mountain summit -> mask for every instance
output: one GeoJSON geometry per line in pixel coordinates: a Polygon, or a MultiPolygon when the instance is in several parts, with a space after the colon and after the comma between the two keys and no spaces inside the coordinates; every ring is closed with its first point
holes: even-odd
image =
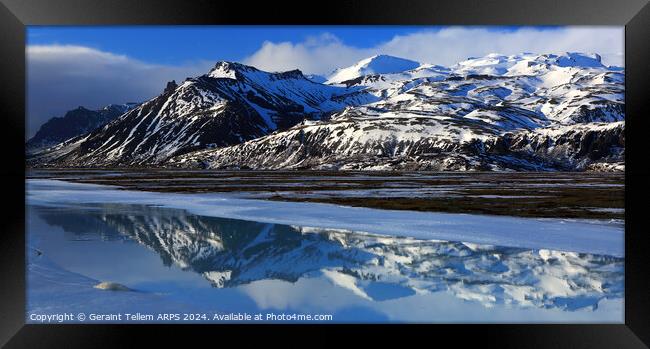
{"type": "Polygon", "coordinates": [[[524,53],[512,55],[504,55],[492,53],[482,57],[471,57],[464,61],[460,62],[453,67],[458,73],[473,74],[506,75],[536,75],[553,70],[559,70],[570,71],[569,68],[580,69],[605,69],[609,68],[602,64],[600,55],[570,52],[561,55],[551,54],[542,54],[524,53]]]}
{"type": "Polygon", "coordinates": [[[357,78],[362,76],[374,74],[385,74],[402,72],[418,68],[422,64],[418,62],[402,58],[386,55],[376,55],[371,57],[364,59],[349,67],[337,69],[329,76],[327,83],[338,83],[357,78]]]}

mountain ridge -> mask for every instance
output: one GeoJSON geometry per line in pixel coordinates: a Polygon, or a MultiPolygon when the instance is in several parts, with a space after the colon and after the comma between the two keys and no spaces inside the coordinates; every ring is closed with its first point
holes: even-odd
{"type": "Polygon", "coordinates": [[[187,79],[181,84],[170,82],[162,93],[102,128],[89,133],[85,138],[59,145],[32,158],[33,163],[51,162],[71,166],[131,165],[142,165],[159,163],[172,156],[207,147],[231,145],[247,140],[257,138],[275,130],[289,127],[305,119],[320,119],[345,106],[370,100],[375,98],[356,89],[319,84],[307,79],[297,70],[279,73],[269,73],[238,63],[221,61],[211,71],[201,76],[187,79]]]}
{"type": "Polygon", "coordinates": [[[28,152],[36,151],[41,148],[52,146],[67,140],[86,133],[98,128],[111,121],[127,111],[137,106],[137,103],[126,103],[124,104],[111,104],[96,110],[91,110],[82,106],[76,108],[68,111],[62,116],[58,117],[54,117],[45,122],[34,135],[26,143],[26,147],[28,152]]]}
{"type": "Polygon", "coordinates": [[[337,72],[364,71],[368,74],[330,84],[318,83],[297,69],[284,72],[267,72],[236,62],[218,62],[207,74],[169,85],[161,95],[126,113],[117,120],[74,141],[60,144],[28,159],[28,164],[39,166],[154,166],[211,168],[400,169],[465,170],[620,170],[624,168],[624,70],[603,65],[598,54],[569,53],[562,55],[525,53],[511,56],[494,54],[468,59],[450,67],[436,66],[384,55],[373,56],[337,72]],[[380,60],[388,64],[373,64],[380,60]]]}
{"type": "Polygon", "coordinates": [[[418,62],[402,58],[386,55],[375,55],[368,58],[364,59],[349,67],[336,69],[328,78],[327,83],[331,84],[338,83],[367,75],[378,74],[397,73],[418,68],[422,64],[418,62]]]}

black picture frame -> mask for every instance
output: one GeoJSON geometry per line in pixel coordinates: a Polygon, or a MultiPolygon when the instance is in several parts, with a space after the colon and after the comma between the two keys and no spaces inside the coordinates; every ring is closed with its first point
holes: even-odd
{"type": "Polygon", "coordinates": [[[71,348],[151,346],[151,337],[166,343],[208,334],[215,339],[229,337],[246,344],[252,341],[291,343],[286,330],[296,333],[294,326],[261,325],[197,325],[183,326],[161,325],[25,325],[25,160],[24,156],[25,112],[25,25],[102,25],[275,24],[296,25],[319,24],[353,25],[357,24],[386,25],[430,24],[435,25],[625,25],[626,100],[625,245],[625,323],[618,325],[513,325],[457,325],[301,326],[299,333],[318,336],[308,344],[339,340],[338,334],[347,334],[367,344],[393,338],[392,332],[399,331],[402,345],[423,340],[504,348],[551,347],[584,348],[642,348],[650,345],[649,256],[644,236],[647,231],[644,215],[646,209],[644,201],[650,181],[646,140],[650,115],[648,92],[650,88],[650,6],[647,0],[609,1],[605,0],[540,0],[525,2],[514,0],[397,1],[379,0],[326,1],[322,3],[220,1],[128,0],[112,1],[90,0],[0,0],[0,77],[0,113],[3,127],[0,136],[0,170],[5,205],[0,240],[0,344],[9,348],[62,347],[71,348]]]}

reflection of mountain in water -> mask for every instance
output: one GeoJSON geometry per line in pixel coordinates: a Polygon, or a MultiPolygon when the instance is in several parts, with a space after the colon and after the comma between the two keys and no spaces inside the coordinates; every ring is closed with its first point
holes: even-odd
{"type": "Polygon", "coordinates": [[[379,236],[352,232],[308,228],[193,215],[181,210],[133,205],[106,205],[101,210],[56,212],[40,210],[39,215],[50,224],[60,226],[68,232],[80,233],[80,223],[86,226],[86,232],[95,231],[104,234],[117,232],[157,252],[165,265],[175,264],[184,269],[200,273],[216,287],[232,287],[264,279],[278,279],[294,282],[302,277],[324,276],[340,287],[344,287],[367,299],[382,300],[414,294],[447,290],[462,299],[478,301],[485,305],[504,304],[573,310],[586,307],[596,308],[602,298],[619,298],[623,297],[624,259],[607,256],[545,250],[534,250],[480,245],[458,242],[416,240],[411,238],[379,236]]]}

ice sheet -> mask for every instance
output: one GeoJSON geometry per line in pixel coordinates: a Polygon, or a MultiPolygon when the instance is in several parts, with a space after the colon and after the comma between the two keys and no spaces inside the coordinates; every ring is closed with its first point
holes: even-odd
{"type": "Polygon", "coordinates": [[[537,249],[548,249],[609,255],[620,257],[624,256],[624,226],[619,222],[588,220],[520,218],[516,217],[387,210],[314,203],[284,202],[239,198],[225,194],[195,194],[161,193],[122,190],[117,187],[66,182],[46,179],[29,179],[27,183],[28,204],[48,205],[55,204],[112,203],[126,203],[156,205],[170,208],[185,209],[195,214],[209,216],[249,220],[261,222],[349,230],[396,236],[408,236],[421,239],[434,239],[537,249]]]}

